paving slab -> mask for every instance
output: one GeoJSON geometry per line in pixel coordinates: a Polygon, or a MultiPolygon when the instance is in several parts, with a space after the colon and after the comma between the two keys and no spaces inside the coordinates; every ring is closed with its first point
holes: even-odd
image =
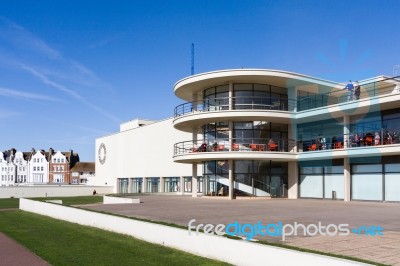
{"type": "Polygon", "coordinates": [[[259,239],[341,255],[346,255],[383,263],[389,261],[394,265],[400,265],[400,203],[362,202],[349,202],[326,200],[314,200],[302,199],[294,200],[284,199],[230,200],[222,198],[193,198],[189,196],[153,195],[142,194],[141,199],[143,203],[134,205],[112,204],[108,205],[98,204],[91,204],[85,208],[152,220],[161,221],[187,226],[190,220],[196,219],[195,225],[201,224],[227,224],[235,222],[256,224],[259,220],[264,224],[274,223],[293,224],[297,222],[305,225],[322,223],[322,225],[335,224],[349,224],[349,228],[357,228],[361,226],[379,226],[383,228],[383,236],[371,236],[352,234],[345,236],[290,236],[284,241],[279,237],[254,237],[259,239]]]}
{"type": "Polygon", "coordinates": [[[15,266],[29,265],[30,266],[45,266],[50,265],[44,260],[21,245],[14,240],[10,238],[6,235],[0,232],[0,265],[15,266]]]}

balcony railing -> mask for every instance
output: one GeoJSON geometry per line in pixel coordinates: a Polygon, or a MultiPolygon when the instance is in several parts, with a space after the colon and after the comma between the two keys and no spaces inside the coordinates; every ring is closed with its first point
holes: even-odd
{"type": "Polygon", "coordinates": [[[400,144],[400,129],[382,129],[374,131],[374,130],[364,132],[352,133],[347,135],[343,135],[336,137],[332,136],[324,137],[319,137],[314,139],[310,139],[298,141],[298,151],[301,152],[308,151],[327,150],[349,148],[354,148],[370,146],[380,146],[385,145],[400,144]]]}
{"type": "MultiPolygon", "coordinates": [[[[353,101],[370,98],[372,97],[386,95],[400,92],[400,83],[399,76],[396,77],[388,78],[377,82],[373,82],[361,85],[360,86],[361,90],[358,96],[354,93],[349,97],[347,90],[343,89],[336,89],[327,93],[317,94],[311,93],[312,95],[303,96],[299,95],[297,101],[297,111],[303,111],[326,106],[353,101]]],[[[303,93],[300,90],[298,93],[299,94],[303,93]]]]}
{"type": "Polygon", "coordinates": [[[184,115],[192,113],[201,112],[226,111],[227,110],[266,110],[289,111],[293,111],[296,105],[296,101],[293,100],[283,99],[276,97],[250,97],[243,96],[239,97],[229,97],[206,99],[185,103],[177,106],[174,111],[174,117],[178,117],[184,115]]]}
{"type": "Polygon", "coordinates": [[[296,142],[293,140],[286,139],[272,140],[269,138],[253,138],[249,139],[237,138],[233,138],[230,142],[229,139],[219,139],[214,141],[207,140],[187,141],[181,142],[174,144],[174,155],[178,155],[194,153],[209,152],[294,152],[294,149],[296,142]]]}

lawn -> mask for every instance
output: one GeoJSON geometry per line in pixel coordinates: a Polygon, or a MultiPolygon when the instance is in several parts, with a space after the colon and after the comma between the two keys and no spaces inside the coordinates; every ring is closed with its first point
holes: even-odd
{"type": "Polygon", "coordinates": [[[103,196],[77,196],[75,197],[47,197],[35,198],[31,198],[32,200],[36,200],[43,201],[57,199],[62,200],[63,205],[71,206],[72,205],[91,204],[95,203],[99,203],[103,202],[103,196]]]}
{"type": "Polygon", "coordinates": [[[19,208],[19,199],[17,198],[2,198],[4,199],[0,199],[0,209],[19,208]]]}
{"type": "Polygon", "coordinates": [[[6,234],[28,248],[48,262],[53,265],[229,265],[224,263],[197,256],[171,248],[142,241],[129,236],[123,235],[66,222],[35,214],[15,210],[17,211],[6,211],[0,212],[0,231],[6,234]]]}

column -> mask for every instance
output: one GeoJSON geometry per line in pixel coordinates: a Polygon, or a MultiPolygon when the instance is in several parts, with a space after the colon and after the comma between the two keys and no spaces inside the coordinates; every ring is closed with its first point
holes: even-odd
{"type": "Polygon", "coordinates": [[[192,197],[197,197],[197,189],[198,185],[197,180],[197,163],[193,163],[192,166],[192,197]]]}
{"type": "Polygon", "coordinates": [[[344,201],[350,201],[351,199],[351,185],[350,187],[351,182],[350,165],[349,158],[344,158],[344,201]]]}
{"type": "Polygon", "coordinates": [[[160,177],[160,191],[158,192],[163,192],[161,193],[165,192],[165,177],[160,177]]]}
{"type": "Polygon", "coordinates": [[[143,177],[143,180],[142,193],[147,193],[147,178],[145,177],[143,177]]]}
{"type": "Polygon", "coordinates": [[[297,152],[298,150],[297,136],[297,125],[294,120],[293,118],[288,126],[288,141],[287,145],[288,149],[288,152],[297,152]]]}
{"type": "Polygon", "coordinates": [[[181,195],[184,195],[184,188],[185,184],[184,181],[184,177],[182,176],[180,176],[180,180],[179,191],[181,195]]]}
{"type": "Polygon", "coordinates": [[[229,100],[229,110],[233,110],[233,94],[234,96],[233,89],[233,82],[229,82],[229,94],[228,92],[229,100]]]}
{"type": "Polygon", "coordinates": [[[233,164],[233,160],[228,160],[228,165],[229,167],[228,171],[229,181],[229,191],[228,195],[230,200],[232,200],[236,198],[235,194],[234,185],[234,177],[233,164]]]}
{"type": "Polygon", "coordinates": [[[132,178],[128,178],[128,193],[131,193],[132,191],[132,178]]]}
{"type": "Polygon", "coordinates": [[[298,166],[296,161],[292,161],[288,163],[288,198],[291,199],[296,199],[299,197],[298,192],[299,190],[298,185],[299,175],[298,170],[298,166]]]}
{"type": "Polygon", "coordinates": [[[349,138],[350,130],[350,117],[347,115],[346,114],[343,118],[343,123],[344,145],[343,144],[344,148],[345,149],[350,146],[350,136],[349,138]]]}
{"type": "Polygon", "coordinates": [[[233,121],[229,121],[228,123],[230,124],[228,124],[229,128],[229,151],[230,151],[234,150],[232,149],[233,141],[233,121]]]}

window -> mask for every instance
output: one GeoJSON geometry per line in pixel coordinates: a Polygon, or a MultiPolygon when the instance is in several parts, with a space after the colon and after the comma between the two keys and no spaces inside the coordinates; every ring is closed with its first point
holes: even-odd
{"type": "Polygon", "coordinates": [[[44,168],[44,167],[42,165],[41,170],[42,172],[44,168]]]}
{"type": "Polygon", "coordinates": [[[36,171],[36,167],[34,165],[33,170],[34,171],[36,171]]]}

